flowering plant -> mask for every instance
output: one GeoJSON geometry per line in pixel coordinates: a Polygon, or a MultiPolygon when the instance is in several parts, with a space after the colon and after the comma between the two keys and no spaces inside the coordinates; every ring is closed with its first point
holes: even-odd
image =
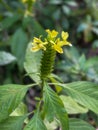
{"type": "Polygon", "coordinates": [[[68,36],[67,32],[62,31],[61,36],[62,37],[58,37],[58,32],[54,30],[50,31],[50,29],[46,30],[47,34],[48,35],[42,39],[44,40],[41,40],[42,36],[38,38],[36,37],[35,36],[31,45],[31,42],[27,49],[25,61],[24,65],[25,69],[30,77],[35,81],[35,83],[27,85],[21,85],[11,84],[0,86],[0,130],[52,130],[56,129],[58,127],[62,129],[63,130],[80,130],[80,129],[82,125],[84,130],[96,130],[91,125],[87,123],[82,120],[74,118],[69,118],[68,115],[73,114],[87,113],[90,110],[98,114],[98,85],[94,83],[85,81],[81,81],[69,83],[63,83],[58,76],[52,73],[53,72],[54,64],[56,56],[56,52],[60,53],[62,55],[63,51],[62,47],[66,45],[72,46],[70,42],[67,41],[68,36]],[[23,100],[29,88],[34,86],[39,87],[41,90],[41,96],[36,98],[37,102],[36,107],[37,108],[30,113],[24,112],[23,111],[25,107],[23,100]],[[28,116],[32,114],[33,112],[33,117],[32,117],[29,122],[28,117],[28,116]]]}

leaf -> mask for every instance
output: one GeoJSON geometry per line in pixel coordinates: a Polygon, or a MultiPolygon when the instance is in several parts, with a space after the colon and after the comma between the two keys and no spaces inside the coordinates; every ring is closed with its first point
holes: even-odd
{"type": "Polygon", "coordinates": [[[98,26],[98,21],[96,21],[92,23],[92,25],[97,26],[98,26]]]}
{"type": "Polygon", "coordinates": [[[84,23],[81,23],[77,29],[77,32],[82,32],[88,28],[88,24],[84,23]]]}
{"type": "Polygon", "coordinates": [[[5,65],[10,63],[16,60],[16,57],[15,57],[11,54],[7,52],[1,51],[0,52],[0,65],[5,65]]]}
{"type": "Polygon", "coordinates": [[[9,115],[12,116],[21,116],[27,114],[27,107],[22,101],[17,108],[9,115]]]}
{"type": "Polygon", "coordinates": [[[80,56],[78,50],[74,47],[73,47],[69,49],[64,49],[64,52],[67,58],[71,61],[76,64],[77,62],[78,64],[78,60],[80,56]]]}
{"type": "MultiPolygon", "coordinates": [[[[51,74],[49,77],[51,81],[51,82],[56,83],[62,82],[61,83],[63,82],[62,79],[58,78],[60,77],[54,74],[51,74]]],[[[57,93],[61,92],[62,88],[60,86],[56,85],[55,84],[56,88],[55,86],[56,90],[57,93]]]]}
{"type": "MultiPolygon", "coordinates": [[[[22,24],[24,29],[28,27],[29,25],[31,27],[31,31],[33,32],[31,32],[34,36],[39,37],[39,35],[46,36],[46,33],[44,29],[41,25],[35,18],[29,17],[24,17],[23,22],[22,24]]],[[[32,38],[33,38],[33,37],[32,36],[32,38]]]]}
{"type": "Polygon", "coordinates": [[[26,126],[24,129],[25,130],[47,130],[47,129],[42,120],[40,117],[38,112],[36,112],[33,117],[30,121],[26,126]]]}
{"type": "Polygon", "coordinates": [[[19,117],[10,117],[5,120],[3,121],[5,122],[1,122],[0,125],[0,130],[22,130],[24,122],[25,116],[21,116],[19,117]]]}
{"type": "Polygon", "coordinates": [[[77,7],[78,6],[77,2],[73,1],[67,1],[65,2],[68,6],[77,7]]]}
{"type": "Polygon", "coordinates": [[[28,39],[26,33],[22,30],[24,29],[20,28],[19,29],[18,28],[12,37],[11,42],[11,47],[12,53],[16,56],[18,60],[17,60],[20,70],[24,69],[23,68],[24,58],[27,45],[27,43],[28,39]]]}
{"type": "Polygon", "coordinates": [[[94,49],[98,48],[98,40],[95,40],[92,45],[93,50],[94,49]]]}
{"type": "Polygon", "coordinates": [[[46,115],[46,118],[50,121],[52,121],[56,116],[57,120],[58,118],[60,122],[62,127],[62,130],[69,130],[68,123],[68,118],[67,114],[65,110],[62,102],[58,95],[49,87],[51,86],[47,86],[49,85],[45,83],[44,90],[44,111],[46,115]]]}
{"type": "Polygon", "coordinates": [[[98,35],[98,28],[94,27],[92,27],[92,31],[97,35],[98,35]]]}
{"type": "Polygon", "coordinates": [[[39,22],[35,19],[33,17],[33,20],[31,16],[31,23],[33,30],[33,34],[38,37],[40,36],[38,35],[46,36],[46,33],[42,26],[41,27],[40,23],[37,23],[39,22]]]}
{"type": "Polygon", "coordinates": [[[94,83],[90,82],[82,81],[78,81],[80,82],[75,82],[67,84],[58,84],[63,87],[65,93],[72,97],[75,101],[87,108],[98,114],[98,85],[94,83]]]}
{"type": "MultiPolygon", "coordinates": [[[[72,118],[70,118],[69,121],[69,130],[94,130],[96,129],[92,126],[90,126],[92,125],[80,119],[72,118]]],[[[48,130],[53,130],[58,128],[57,122],[55,121],[51,123],[51,124],[46,121],[45,120],[46,127],[47,125],[48,130]]]]}
{"type": "MultiPolygon", "coordinates": [[[[10,115],[11,116],[22,116],[28,113],[27,107],[22,101],[18,106],[10,115]]],[[[24,123],[28,123],[29,119],[27,117],[24,121],[24,123]]]]}
{"type": "Polygon", "coordinates": [[[0,86],[0,121],[1,121],[7,118],[15,109],[16,108],[17,108],[20,103],[23,99],[27,91],[27,87],[29,87],[25,85],[21,85],[9,84],[10,85],[6,85],[0,86]]]}
{"type": "MultiPolygon", "coordinates": [[[[69,15],[71,11],[70,9],[71,8],[65,5],[63,5],[62,8],[64,13],[68,15],[69,15]]],[[[65,19],[64,22],[65,24],[65,19]]]]}
{"type": "Polygon", "coordinates": [[[79,119],[75,119],[74,117],[74,119],[70,119],[69,121],[69,125],[70,129],[68,130],[95,130],[95,128],[91,126],[91,125],[84,121],[79,119]]]}
{"type": "Polygon", "coordinates": [[[47,128],[47,130],[56,130],[58,128],[58,124],[54,119],[54,121],[50,123],[45,119],[44,122],[47,128]]]}
{"type": "Polygon", "coordinates": [[[73,114],[84,113],[88,112],[88,109],[83,107],[84,106],[81,106],[74,101],[70,96],[65,96],[61,95],[60,97],[63,103],[66,110],[69,114],[73,114]]]}
{"type": "Polygon", "coordinates": [[[86,58],[84,54],[83,53],[79,59],[79,63],[80,69],[84,70],[86,68],[84,67],[86,63],[86,58]]]}
{"type": "Polygon", "coordinates": [[[18,21],[21,16],[18,14],[20,13],[16,14],[15,13],[13,14],[11,15],[13,16],[7,17],[1,22],[1,27],[2,31],[4,29],[6,29],[10,27],[16,22],[18,21]]]}
{"type": "Polygon", "coordinates": [[[40,64],[42,53],[41,51],[36,52],[32,52],[31,49],[32,45],[31,42],[28,46],[26,53],[25,61],[24,66],[24,67],[28,74],[34,81],[38,83],[40,80],[39,74],[40,70],[40,64]]]}
{"type": "Polygon", "coordinates": [[[63,1],[61,0],[50,0],[49,3],[50,4],[56,4],[54,5],[62,4],[63,1]]]}
{"type": "Polygon", "coordinates": [[[96,56],[89,58],[86,62],[86,63],[85,67],[89,69],[89,68],[94,66],[97,65],[98,65],[98,61],[97,63],[98,59],[98,56],[96,56]]]}

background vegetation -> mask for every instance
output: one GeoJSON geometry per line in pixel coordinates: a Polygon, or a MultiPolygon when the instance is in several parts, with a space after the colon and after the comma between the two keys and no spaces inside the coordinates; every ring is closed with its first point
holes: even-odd
{"type": "MultiPolygon", "coordinates": [[[[60,76],[62,81],[66,83],[74,81],[92,81],[98,84],[98,55],[97,57],[98,51],[98,0],[0,0],[0,84],[7,84],[11,83],[24,84],[32,83],[32,80],[26,74],[25,76],[24,64],[27,45],[31,42],[34,36],[45,35],[45,29],[54,29],[60,32],[63,30],[69,32],[69,41],[74,45],[71,48],[67,47],[64,48],[64,55],[58,55],[56,60],[55,73],[60,76]]],[[[35,108],[36,103],[34,99],[35,96],[39,95],[40,90],[37,87],[28,91],[25,101],[28,105],[29,112],[30,111],[35,108]]],[[[98,116],[91,112],[87,114],[83,114],[75,115],[76,117],[86,120],[90,123],[97,128],[98,124],[98,116]]]]}

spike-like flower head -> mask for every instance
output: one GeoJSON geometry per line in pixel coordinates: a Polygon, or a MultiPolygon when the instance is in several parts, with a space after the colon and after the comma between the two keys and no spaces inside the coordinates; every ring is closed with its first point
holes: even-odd
{"type": "Polygon", "coordinates": [[[67,41],[68,35],[68,33],[63,31],[62,30],[61,37],[58,37],[58,32],[54,30],[50,31],[49,29],[46,30],[47,34],[47,37],[44,38],[44,40],[41,40],[41,37],[37,38],[38,37],[34,37],[32,44],[34,46],[30,49],[35,52],[41,50],[39,49],[43,50],[43,54],[41,60],[40,73],[40,77],[42,81],[46,79],[47,79],[47,78],[51,73],[53,69],[53,67],[55,60],[56,52],[61,53],[63,53],[63,51],[62,47],[66,45],[72,46],[71,45],[71,43],[67,41]]]}

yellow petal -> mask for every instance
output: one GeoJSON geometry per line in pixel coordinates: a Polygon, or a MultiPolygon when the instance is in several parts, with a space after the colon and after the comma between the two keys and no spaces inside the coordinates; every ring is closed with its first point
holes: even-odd
{"type": "Polygon", "coordinates": [[[32,46],[31,51],[35,52],[41,49],[37,46],[34,47],[33,48],[32,46]]]}
{"type": "Polygon", "coordinates": [[[54,49],[55,50],[59,53],[63,53],[63,49],[59,46],[55,44],[54,45],[53,47],[54,49]]]}
{"type": "Polygon", "coordinates": [[[61,46],[61,47],[65,45],[73,46],[72,45],[70,42],[66,41],[61,41],[56,44],[60,46],[61,46]]]}
{"type": "Polygon", "coordinates": [[[57,45],[61,47],[65,45],[63,44],[66,42],[62,41],[59,41],[58,43],[57,41],[57,45]]]}
{"type": "Polygon", "coordinates": [[[52,40],[50,40],[50,44],[51,42],[54,46],[55,42],[52,40]]]}
{"type": "Polygon", "coordinates": [[[68,42],[65,44],[71,46],[73,45],[69,42],[68,42]]]}
{"type": "Polygon", "coordinates": [[[64,45],[67,45],[72,46],[72,44],[70,42],[66,41],[65,40],[64,45]]]}
{"type": "Polygon", "coordinates": [[[58,32],[54,30],[52,30],[51,34],[54,39],[58,34],[58,32]]]}
{"type": "Polygon", "coordinates": [[[48,42],[43,42],[43,46],[44,45],[48,44],[48,42]]]}
{"type": "Polygon", "coordinates": [[[43,46],[42,50],[43,48],[44,52],[46,49],[47,48],[43,46]]]}
{"type": "Polygon", "coordinates": [[[42,44],[40,44],[37,46],[41,49],[46,50],[46,47],[42,44]]]}
{"type": "Polygon", "coordinates": [[[49,29],[46,29],[46,31],[50,36],[51,32],[49,29]]]}
{"type": "Polygon", "coordinates": [[[66,40],[68,37],[70,35],[66,32],[62,31],[62,32],[61,36],[63,40],[66,40]]]}
{"type": "Polygon", "coordinates": [[[36,43],[40,43],[41,41],[39,38],[35,37],[34,36],[33,42],[36,43]]]}
{"type": "Polygon", "coordinates": [[[49,33],[51,31],[48,29],[46,29],[46,32],[49,33]]]}
{"type": "Polygon", "coordinates": [[[58,35],[58,32],[54,30],[50,31],[48,28],[46,31],[48,33],[49,37],[54,38],[58,35]]]}

